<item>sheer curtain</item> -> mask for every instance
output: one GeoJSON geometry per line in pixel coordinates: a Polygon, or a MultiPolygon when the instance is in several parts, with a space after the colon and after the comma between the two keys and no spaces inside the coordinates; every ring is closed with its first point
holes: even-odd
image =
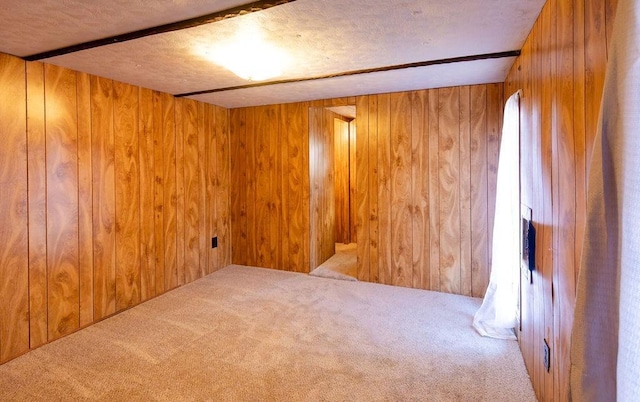
{"type": "Polygon", "coordinates": [[[520,90],[507,99],[504,111],[504,118],[498,166],[495,213],[495,220],[493,232],[492,257],[490,280],[482,305],[473,318],[473,326],[481,335],[503,339],[516,339],[514,331],[517,321],[517,309],[520,257],[520,230],[519,131],[520,125],[519,106],[520,90]]]}
{"type": "Polygon", "coordinates": [[[589,174],[587,201],[587,223],[582,255],[571,344],[571,396],[574,401],[638,401],[640,396],[640,141],[640,4],[637,0],[619,0],[615,19],[598,128],[589,174]]]}

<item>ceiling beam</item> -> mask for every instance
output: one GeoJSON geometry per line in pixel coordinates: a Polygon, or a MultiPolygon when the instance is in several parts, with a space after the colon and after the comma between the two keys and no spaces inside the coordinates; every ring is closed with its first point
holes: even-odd
{"type": "Polygon", "coordinates": [[[398,70],[437,65],[492,59],[515,57],[520,56],[520,50],[509,51],[458,57],[443,59],[424,61],[412,63],[374,68],[350,71],[310,77],[258,82],[236,86],[220,88],[184,93],[173,95],[177,97],[185,97],[206,94],[229,91],[282,84],[303,82],[357,75],[398,70]]]}
{"type": "Polygon", "coordinates": [[[205,15],[167,24],[100,39],[73,45],[24,57],[22,58],[27,61],[33,61],[45,59],[94,48],[133,40],[149,36],[170,32],[182,30],[216,22],[264,10],[277,6],[296,1],[297,0],[259,0],[243,5],[219,11],[205,15]]]}

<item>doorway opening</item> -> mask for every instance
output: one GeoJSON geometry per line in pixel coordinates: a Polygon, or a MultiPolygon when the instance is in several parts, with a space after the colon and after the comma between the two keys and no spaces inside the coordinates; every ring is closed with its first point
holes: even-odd
{"type": "Polygon", "coordinates": [[[357,277],[356,200],[356,110],[354,105],[333,107],[310,107],[309,112],[309,151],[310,193],[310,275],[355,281],[357,277]]]}

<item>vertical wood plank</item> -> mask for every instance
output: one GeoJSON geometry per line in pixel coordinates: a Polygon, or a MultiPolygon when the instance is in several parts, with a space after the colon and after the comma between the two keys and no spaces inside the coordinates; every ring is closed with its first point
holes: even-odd
{"type": "Polygon", "coordinates": [[[429,199],[430,265],[430,290],[438,291],[441,289],[440,278],[440,198],[439,191],[440,187],[439,168],[439,149],[440,145],[439,122],[440,107],[439,90],[433,89],[428,91],[429,137],[429,199]]]}
{"type": "Polygon", "coordinates": [[[184,129],[185,120],[184,111],[186,99],[182,98],[175,98],[175,132],[176,166],[176,238],[177,236],[176,256],[177,286],[185,284],[185,247],[187,243],[185,239],[186,234],[185,227],[185,159],[184,140],[185,136],[184,129]]]}
{"type": "Polygon", "coordinates": [[[483,297],[489,282],[488,249],[487,216],[487,123],[486,106],[487,102],[485,85],[471,86],[470,93],[470,119],[471,141],[470,155],[471,171],[471,214],[472,242],[471,259],[472,297],[483,297]]]}
{"type": "Polygon", "coordinates": [[[155,247],[154,264],[155,262],[155,294],[159,295],[165,292],[166,287],[165,283],[166,279],[165,254],[164,211],[165,206],[164,193],[165,180],[164,175],[164,142],[163,137],[164,133],[163,126],[164,121],[163,100],[163,95],[157,91],[153,91],[152,99],[153,107],[153,164],[154,168],[153,175],[153,219],[155,247]]]}
{"type": "MultiPolygon", "coordinates": [[[[2,124],[0,131],[3,141],[0,151],[0,183],[3,193],[0,199],[0,237],[3,241],[0,245],[0,287],[0,362],[6,361],[29,350],[29,296],[28,283],[29,279],[28,220],[27,153],[26,112],[27,96],[25,88],[25,62],[12,56],[0,54],[0,86],[2,90],[0,97],[0,120],[2,124]]],[[[53,251],[57,255],[60,250],[56,247],[53,251]]],[[[58,318],[56,309],[53,318],[58,318]]]]}
{"type": "Polygon", "coordinates": [[[140,186],[139,173],[138,114],[139,110],[138,99],[138,88],[127,84],[114,82],[114,121],[115,145],[116,199],[116,310],[119,311],[140,303],[140,226],[139,203],[140,186]]]}
{"type": "Polygon", "coordinates": [[[217,194],[219,191],[219,181],[217,175],[217,149],[219,131],[216,129],[218,124],[216,117],[216,107],[209,105],[204,105],[204,127],[205,155],[204,157],[206,173],[204,177],[206,184],[206,197],[204,201],[205,208],[203,212],[207,219],[206,222],[205,233],[201,233],[201,237],[205,241],[200,243],[202,251],[208,254],[206,274],[216,271],[219,267],[219,257],[222,246],[219,242],[218,248],[212,248],[210,242],[210,238],[218,235],[218,217],[217,194]]]}
{"type": "Polygon", "coordinates": [[[178,262],[177,258],[178,254],[178,208],[177,163],[176,118],[176,103],[174,98],[166,93],[161,95],[162,100],[163,156],[163,174],[164,192],[163,197],[164,201],[163,206],[163,222],[164,244],[165,290],[169,290],[179,286],[178,266],[178,262]]]}
{"type": "Polygon", "coordinates": [[[285,211],[288,211],[288,234],[289,266],[292,271],[299,272],[305,272],[304,248],[304,235],[306,231],[302,217],[309,213],[303,209],[303,189],[304,183],[303,154],[310,151],[303,149],[303,137],[308,136],[308,131],[303,125],[303,115],[309,113],[304,103],[292,103],[284,105],[283,114],[287,145],[286,169],[287,173],[287,195],[285,211]]]}
{"type": "Polygon", "coordinates": [[[280,105],[278,113],[279,118],[278,123],[280,134],[280,147],[279,154],[281,166],[280,171],[280,186],[279,197],[281,201],[281,217],[280,224],[282,236],[282,240],[280,245],[282,258],[282,264],[280,268],[287,271],[295,271],[290,247],[291,237],[291,232],[290,228],[292,225],[291,220],[296,218],[291,216],[291,204],[289,190],[290,183],[289,176],[291,170],[290,166],[289,147],[289,132],[288,121],[289,117],[286,105],[280,105]]]}
{"type": "Polygon", "coordinates": [[[411,223],[412,213],[410,202],[411,194],[411,104],[408,92],[394,93],[390,95],[391,125],[391,246],[393,251],[392,266],[392,284],[407,287],[412,285],[412,227],[411,223]]]}
{"type": "Polygon", "coordinates": [[[115,280],[116,274],[115,241],[115,159],[113,113],[113,81],[91,75],[92,152],[93,200],[94,297],[94,320],[99,320],[115,312],[115,280]]]}
{"type": "Polygon", "coordinates": [[[178,126],[182,129],[184,157],[183,159],[184,179],[184,283],[192,282],[202,276],[202,267],[200,267],[200,247],[199,243],[200,221],[199,191],[201,186],[199,174],[199,129],[198,125],[199,115],[197,101],[185,99],[181,103],[181,124],[178,126]]]}
{"type": "Polygon", "coordinates": [[[336,242],[341,243],[350,243],[349,230],[349,170],[348,147],[349,143],[348,122],[334,117],[334,127],[333,131],[334,135],[334,183],[335,205],[335,231],[336,242]]]}
{"type": "Polygon", "coordinates": [[[441,225],[440,234],[440,272],[441,290],[450,293],[460,293],[460,249],[459,245],[460,237],[460,199],[459,186],[460,168],[459,151],[460,147],[459,134],[460,130],[459,123],[459,88],[445,88],[439,90],[440,104],[439,127],[439,171],[440,221],[441,225]]]}
{"type": "Polygon", "coordinates": [[[428,102],[428,93],[424,91],[417,91],[412,94],[413,99],[411,103],[412,135],[411,141],[412,149],[411,159],[412,169],[412,201],[413,214],[412,221],[413,257],[412,262],[413,266],[412,283],[413,288],[429,289],[430,271],[429,240],[430,236],[429,225],[429,190],[428,186],[429,160],[429,144],[428,129],[429,125],[428,102]]]}
{"type": "Polygon", "coordinates": [[[271,107],[258,107],[255,111],[255,142],[256,164],[256,200],[255,205],[257,257],[256,264],[261,267],[276,268],[276,256],[274,252],[275,245],[273,235],[277,229],[272,227],[272,219],[276,211],[273,197],[276,191],[276,168],[274,138],[272,138],[277,132],[277,120],[274,121],[275,115],[271,107]]]}
{"type": "Polygon", "coordinates": [[[222,268],[231,264],[231,238],[230,205],[230,150],[229,127],[229,114],[226,108],[216,107],[215,110],[216,151],[216,190],[217,233],[219,242],[218,264],[217,268],[222,268]]]}
{"type": "Polygon", "coordinates": [[[368,96],[360,96],[356,98],[356,118],[359,138],[356,143],[356,167],[357,195],[356,197],[358,206],[357,209],[357,267],[358,279],[364,281],[369,281],[370,265],[370,257],[369,252],[370,248],[369,217],[369,195],[370,191],[369,186],[369,154],[368,101],[368,96]]]}
{"type": "MultiPolygon", "coordinates": [[[[349,195],[350,199],[349,210],[349,218],[350,238],[352,243],[356,243],[357,241],[356,219],[357,203],[357,188],[356,177],[357,173],[356,154],[357,131],[356,120],[354,119],[349,124],[349,164],[350,168],[349,179],[349,195]]],[[[377,265],[373,269],[377,276],[377,265]]],[[[376,177],[376,188],[377,186],[377,175],[376,177]]],[[[377,151],[377,144],[376,146],[376,153],[377,151]]],[[[377,243],[377,236],[375,239],[377,243]]]]}
{"type": "Polygon", "coordinates": [[[204,103],[197,102],[197,145],[198,167],[197,171],[198,181],[198,197],[197,201],[198,209],[198,245],[199,267],[198,278],[209,274],[209,255],[211,251],[211,233],[208,228],[209,227],[207,219],[207,194],[209,185],[207,171],[209,162],[206,147],[207,138],[212,136],[211,127],[205,115],[208,115],[204,103]]]}
{"type": "Polygon", "coordinates": [[[488,199],[487,204],[488,226],[488,244],[489,266],[492,260],[493,229],[494,225],[497,176],[499,153],[501,134],[503,106],[503,84],[489,84],[487,87],[487,129],[488,133],[487,148],[487,167],[488,199]]]}
{"type": "Polygon", "coordinates": [[[255,108],[247,108],[245,116],[246,122],[245,131],[245,146],[246,150],[245,169],[247,170],[246,179],[246,217],[247,257],[246,264],[252,266],[257,265],[258,258],[257,255],[258,250],[257,231],[257,216],[256,211],[257,195],[257,172],[258,174],[257,147],[258,139],[256,135],[256,113],[255,108]]]}
{"type": "Polygon", "coordinates": [[[460,203],[460,248],[461,294],[472,297],[472,255],[471,212],[471,138],[470,115],[470,86],[462,86],[460,89],[460,101],[459,105],[460,131],[459,135],[460,149],[459,197],[460,203]]]}
{"type": "Polygon", "coordinates": [[[151,89],[139,88],[139,130],[138,134],[139,142],[139,182],[140,190],[139,194],[140,236],[140,300],[144,301],[156,295],[156,249],[155,230],[154,223],[155,219],[154,206],[154,179],[155,175],[154,156],[154,133],[157,129],[154,125],[154,95],[151,89]]]}
{"type": "MultiPolygon", "coordinates": [[[[380,280],[379,269],[379,255],[378,251],[379,243],[378,206],[378,111],[378,96],[369,96],[368,112],[369,156],[369,178],[368,186],[369,198],[369,238],[363,241],[369,241],[369,281],[376,283],[380,280]]],[[[348,174],[347,181],[347,186],[350,187],[351,173],[348,174]]],[[[355,137],[356,133],[349,133],[349,137],[355,137]]],[[[357,167],[357,161],[355,169],[351,169],[355,174],[357,167]]],[[[351,224],[347,226],[350,231],[351,224]]],[[[352,242],[356,242],[357,239],[353,239],[352,242]]],[[[346,158],[350,158],[349,154],[346,158]]]]}
{"type": "Polygon", "coordinates": [[[247,265],[247,251],[248,247],[247,240],[247,170],[246,127],[246,109],[234,109],[230,111],[230,138],[232,146],[231,157],[231,162],[232,188],[231,195],[232,221],[231,225],[232,235],[232,260],[233,264],[247,265]]]}
{"type": "Polygon", "coordinates": [[[45,64],[45,88],[47,175],[47,256],[48,278],[48,337],[50,341],[75,331],[79,326],[79,283],[78,260],[78,169],[77,163],[78,135],[76,87],[76,73],[69,70],[45,64]]]}
{"type": "Polygon", "coordinates": [[[378,248],[379,259],[378,270],[380,284],[392,284],[392,252],[390,240],[391,236],[391,169],[390,98],[390,94],[383,94],[381,95],[370,95],[377,97],[378,103],[377,130],[377,142],[378,150],[377,154],[378,172],[378,248]]]}
{"type": "MultiPolygon", "coordinates": [[[[29,243],[29,311],[30,326],[28,335],[31,349],[47,343],[47,238],[46,205],[46,161],[44,85],[44,65],[39,62],[26,63],[27,87],[27,115],[28,155],[28,175],[29,221],[28,229],[29,243]]],[[[2,88],[9,88],[13,83],[5,83],[8,76],[3,75],[2,88]]],[[[0,120],[5,121],[4,110],[0,120]]],[[[3,205],[1,211],[10,211],[3,205]]],[[[7,160],[4,155],[1,160],[7,160]]],[[[7,188],[3,183],[3,188],[7,188]]]]}
{"type": "Polygon", "coordinates": [[[310,104],[304,101],[301,113],[302,131],[300,134],[302,137],[302,193],[302,219],[304,231],[303,242],[303,250],[304,272],[309,272],[310,266],[310,224],[308,211],[310,210],[310,175],[309,168],[310,164],[309,123],[309,108],[310,104]]]}
{"type": "Polygon", "coordinates": [[[77,156],[78,182],[78,203],[79,269],[79,299],[80,305],[79,325],[82,327],[93,323],[94,302],[93,281],[93,232],[92,228],[93,214],[92,169],[91,103],[90,75],[83,73],[77,73],[77,94],[78,144],[77,156]]]}

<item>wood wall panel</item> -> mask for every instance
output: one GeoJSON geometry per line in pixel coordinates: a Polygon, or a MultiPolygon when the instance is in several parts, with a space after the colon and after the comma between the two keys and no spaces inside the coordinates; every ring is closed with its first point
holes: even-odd
{"type": "Polygon", "coordinates": [[[76,73],[70,70],[45,64],[45,107],[47,186],[47,275],[48,297],[48,339],[53,340],[75,331],[79,326],[78,212],[78,131],[76,90],[76,73]]]}
{"type": "Polygon", "coordinates": [[[164,273],[164,284],[165,292],[179,286],[178,267],[177,254],[178,256],[178,241],[177,220],[178,216],[177,157],[175,115],[176,103],[174,98],[166,94],[161,94],[162,106],[162,135],[163,141],[162,145],[163,157],[163,192],[164,190],[163,219],[164,249],[164,264],[165,268],[164,273]]]}
{"type": "Polygon", "coordinates": [[[140,258],[140,180],[138,130],[138,88],[127,84],[114,82],[114,131],[116,194],[115,225],[116,261],[116,311],[122,310],[139,303],[141,299],[140,290],[141,285],[140,258]]]}
{"type": "Polygon", "coordinates": [[[42,63],[29,63],[0,53],[0,125],[5,144],[0,151],[0,183],[7,192],[0,200],[0,228],[11,228],[11,233],[3,234],[0,249],[0,363],[178,286],[184,278],[184,268],[179,276],[177,260],[178,240],[177,217],[185,215],[184,204],[178,204],[179,184],[197,179],[196,215],[197,221],[195,264],[187,266],[201,275],[229,264],[231,245],[229,234],[229,165],[215,166],[209,159],[229,161],[228,116],[226,109],[191,101],[196,111],[191,127],[176,126],[175,100],[173,96],[42,63]],[[206,268],[210,260],[210,240],[220,228],[217,253],[226,259],[214,259],[216,267],[206,268]],[[196,138],[187,148],[188,161],[184,161],[184,139],[196,138]],[[210,183],[206,191],[199,184],[210,183]],[[224,222],[210,226],[206,222],[224,222]]]}
{"type": "Polygon", "coordinates": [[[163,121],[164,114],[163,107],[163,98],[161,93],[153,91],[152,98],[153,117],[152,121],[153,153],[153,183],[152,181],[153,195],[154,239],[154,258],[155,274],[153,295],[161,294],[165,292],[166,270],[165,257],[166,259],[166,244],[164,226],[165,202],[164,193],[165,187],[164,166],[163,121]]]}
{"type": "MultiPolygon", "coordinates": [[[[27,106],[28,164],[29,230],[29,291],[30,347],[34,348],[42,345],[47,342],[47,265],[46,186],[45,112],[44,95],[44,65],[40,63],[28,63],[26,72],[27,76],[27,106]]],[[[4,115],[0,120],[4,121],[4,115]]]]}
{"type": "MultiPolygon", "coordinates": [[[[379,281],[379,256],[378,251],[379,247],[378,192],[373,190],[369,195],[369,281],[375,282],[379,281]]],[[[377,97],[368,97],[368,127],[370,131],[369,138],[369,161],[368,184],[370,188],[378,188],[378,165],[377,142],[377,128],[378,106],[377,97]]],[[[350,241],[357,243],[357,226],[352,226],[357,220],[357,159],[353,159],[353,153],[350,148],[349,157],[351,166],[349,175],[350,200],[350,204],[354,206],[350,213],[350,219],[349,228],[352,233],[355,229],[356,237],[350,241]]],[[[350,142],[353,143],[353,138],[357,138],[355,132],[350,132],[350,142]]],[[[350,124],[350,129],[356,128],[353,120],[350,124]]]]}
{"type": "Polygon", "coordinates": [[[155,214],[155,205],[154,201],[155,191],[155,180],[154,125],[156,124],[154,102],[154,94],[152,90],[140,88],[139,93],[139,183],[140,245],[140,297],[142,302],[155,296],[156,265],[155,214]]]}
{"type": "Polygon", "coordinates": [[[93,213],[94,308],[94,319],[99,320],[115,312],[115,280],[116,276],[115,247],[115,167],[113,116],[113,81],[93,76],[91,80],[92,147],[93,213]]]}
{"type": "MultiPolygon", "coordinates": [[[[0,362],[4,362],[29,350],[29,294],[28,289],[29,273],[28,226],[27,171],[26,94],[25,89],[25,62],[12,56],[0,54],[0,122],[0,133],[3,143],[0,149],[0,183],[2,190],[0,201],[0,270],[0,362]]],[[[41,131],[36,131],[33,138],[42,147],[41,131]]],[[[40,200],[32,199],[37,204],[42,205],[40,200]]]]}
{"type": "Polygon", "coordinates": [[[428,133],[429,121],[429,115],[427,107],[428,95],[426,91],[417,91],[412,93],[411,112],[412,125],[411,140],[412,151],[411,156],[412,164],[411,193],[411,205],[413,214],[412,223],[413,256],[412,261],[412,287],[416,288],[425,289],[429,287],[430,273],[430,257],[429,204],[429,169],[428,165],[429,145],[429,136],[423,133],[428,133]]]}
{"type": "Polygon", "coordinates": [[[534,274],[533,284],[522,281],[520,347],[537,395],[540,401],[568,400],[570,334],[572,326],[576,286],[585,222],[586,198],[586,175],[596,129],[606,65],[608,35],[611,31],[617,1],[552,0],[547,2],[507,78],[505,85],[505,96],[522,88],[521,113],[521,203],[532,208],[539,243],[536,252],[537,270],[534,274]],[[542,350],[543,338],[551,345],[552,365],[549,373],[544,369],[542,350]]]}
{"type": "Polygon", "coordinates": [[[231,209],[230,198],[231,194],[230,187],[230,149],[229,126],[229,113],[227,109],[220,107],[215,107],[215,119],[216,143],[214,149],[210,150],[216,154],[216,185],[215,190],[218,245],[219,249],[216,270],[228,266],[231,262],[231,209]]]}
{"type": "Polygon", "coordinates": [[[460,151],[459,88],[448,88],[439,90],[439,169],[440,223],[440,290],[450,293],[460,293],[460,275],[461,271],[460,258],[460,196],[459,192],[460,172],[460,151]]]}
{"type": "Polygon", "coordinates": [[[367,281],[458,293],[479,297],[483,296],[489,280],[488,234],[490,193],[495,192],[487,179],[497,164],[497,148],[488,146],[492,134],[498,142],[502,122],[503,84],[493,84],[366,96],[264,107],[232,109],[230,113],[232,223],[234,242],[233,261],[237,263],[297,271],[304,259],[302,272],[308,272],[333,253],[333,240],[326,236],[332,210],[333,178],[322,167],[331,166],[335,145],[321,134],[334,128],[333,115],[324,111],[325,106],[355,104],[357,135],[355,142],[355,202],[358,251],[358,279],[367,281]],[[281,243],[282,261],[274,266],[252,257],[262,253],[260,239],[265,232],[263,216],[264,205],[281,200],[283,215],[276,220],[289,230],[269,232],[281,243]],[[274,144],[288,144],[287,150],[274,155],[270,147],[274,144]],[[267,110],[275,110],[272,124],[267,121],[267,110]],[[279,176],[288,188],[279,187],[279,176]],[[300,160],[296,159],[300,147],[300,160]]]}
{"type": "Polygon", "coordinates": [[[391,235],[390,240],[392,252],[392,285],[408,287],[412,286],[413,258],[412,226],[411,193],[412,186],[411,177],[412,166],[411,153],[412,147],[411,140],[412,136],[411,129],[411,100],[409,92],[391,94],[390,101],[391,123],[391,190],[391,235]]]}
{"type": "Polygon", "coordinates": [[[335,205],[335,238],[337,243],[350,243],[349,212],[349,123],[341,119],[334,118],[333,122],[334,126],[333,130],[334,136],[334,183],[335,205]]]}
{"type": "Polygon", "coordinates": [[[369,192],[365,190],[369,187],[369,154],[368,143],[369,139],[368,130],[368,118],[369,114],[368,107],[368,97],[364,96],[356,97],[356,120],[360,122],[366,122],[363,124],[358,123],[358,137],[356,143],[356,236],[359,241],[357,244],[357,265],[358,279],[368,281],[370,273],[370,241],[371,237],[370,233],[369,218],[370,210],[369,201],[369,192]]]}
{"type": "Polygon", "coordinates": [[[78,184],[78,248],[79,294],[80,312],[79,310],[79,325],[83,327],[93,322],[94,305],[93,244],[93,212],[92,167],[91,103],[90,75],[77,72],[77,104],[78,132],[77,143],[78,147],[77,154],[78,184]]]}

